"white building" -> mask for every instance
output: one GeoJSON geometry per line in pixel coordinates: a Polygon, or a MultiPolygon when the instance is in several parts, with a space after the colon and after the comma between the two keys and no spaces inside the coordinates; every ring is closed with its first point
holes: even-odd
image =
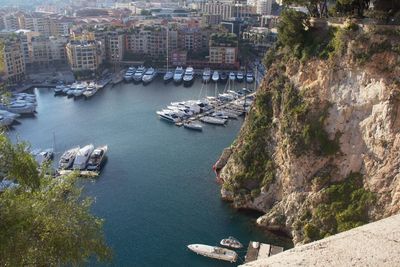
{"type": "Polygon", "coordinates": [[[272,11],[272,1],[274,0],[257,0],[256,6],[256,10],[257,14],[264,15],[271,15],[272,11]]]}

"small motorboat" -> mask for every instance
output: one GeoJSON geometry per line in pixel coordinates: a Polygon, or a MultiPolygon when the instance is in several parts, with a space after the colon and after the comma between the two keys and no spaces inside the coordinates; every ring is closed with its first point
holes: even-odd
{"type": "Polygon", "coordinates": [[[89,159],[87,166],[87,170],[92,171],[99,171],[103,165],[105,161],[106,157],[106,153],[108,149],[108,147],[107,145],[96,148],[95,150],[94,150],[89,159]]]}
{"type": "Polygon", "coordinates": [[[236,76],[234,72],[230,72],[229,76],[229,80],[231,81],[235,81],[236,80],[236,76]]]}
{"type": "Polygon", "coordinates": [[[227,73],[226,72],[222,72],[220,76],[220,80],[223,84],[224,83],[227,81],[228,77],[227,73]]]}
{"type": "Polygon", "coordinates": [[[207,83],[210,82],[211,78],[211,70],[209,68],[205,68],[203,72],[203,74],[202,79],[203,83],[207,83]]]}
{"type": "Polygon", "coordinates": [[[227,247],[237,249],[243,248],[243,245],[235,238],[231,236],[225,239],[222,239],[220,242],[221,245],[227,247]]]}
{"type": "Polygon", "coordinates": [[[198,124],[199,123],[187,122],[189,123],[184,123],[183,127],[184,125],[184,129],[185,128],[198,131],[202,131],[202,125],[198,124]]]}
{"type": "Polygon", "coordinates": [[[219,81],[220,77],[219,73],[216,69],[213,73],[212,77],[212,81],[216,83],[219,81]]]}
{"type": "Polygon", "coordinates": [[[167,71],[163,77],[164,82],[168,82],[172,80],[174,76],[174,73],[171,71],[167,71]]]}

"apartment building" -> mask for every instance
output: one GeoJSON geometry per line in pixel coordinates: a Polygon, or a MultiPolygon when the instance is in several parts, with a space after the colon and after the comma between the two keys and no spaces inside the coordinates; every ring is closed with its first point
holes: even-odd
{"type": "Polygon", "coordinates": [[[73,72],[74,71],[96,71],[102,63],[104,52],[102,48],[102,44],[100,41],[90,40],[71,40],[66,46],[66,51],[68,62],[73,72]]]}
{"type": "Polygon", "coordinates": [[[238,50],[238,43],[237,38],[235,34],[228,33],[224,33],[220,34],[218,33],[216,34],[212,34],[210,38],[209,57],[209,63],[222,65],[226,66],[227,64],[231,66],[237,64],[238,50]]]}
{"type": "Polygon", "coordinates": [[[271,15],[272,11],[272,4],[273,0],[257,0],[256,7],[256,13],[260,15],[271,15]]]}
{"type": "Polygon", "coordinates": [[[222,17],[222,20],[226,20],[232,18],[243,18],[251,16],[256,14],[256,8],[248,4],[236,1],[219,1],[212,0],[208,1],[199,2],[198,6],[201,11],[206,14],[219,15],[222,17]]]}
{"type": "Polygon", "coordinates": [[[66,64],[67,62],[65,47],[68,41],[67,37],[52,37],[38,36],[32,38],[31,43],[31,57],[30,62],[32,66],[42,66],[59,65],[66,64]]]}
{"type": "Polygon", "coordinates": [[[15,31],[19,29],[20,27],[19,22],[19,18],[14,14],[9,14],[11,15],[6,15],[2,18],[4,26],[4,29],[7,31],[15,31]]]}
{"type": "Polygon", "coordinates": [[[31,14],[26,14],[21,21],[22,21],[20,27],[23,29],[32,30],[30,31],[38,32],[42,35],[48,38],[51,34],[50,18],[47,16],[41,13],[33,13],[31,14]]]}
{"type": "Polygon", "coordinates": [[[19,38],[14,36],[2,36],[0,40],[1,45],[0,58],[2,61],[2,65],[1,63],[2,68],[0,71],[2,80],[10,84],[14,84],[19,82],[23,80],[25,76],[25,65],[23,53],[21,45],[21,42],[19,38]]]}

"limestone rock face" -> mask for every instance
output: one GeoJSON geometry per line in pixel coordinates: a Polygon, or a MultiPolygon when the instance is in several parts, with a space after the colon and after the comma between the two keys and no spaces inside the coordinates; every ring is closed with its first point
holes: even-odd
{"type": "MultiPolygon", "coordinates": [[[[303,65],[298,64],[286,65],[285,74],[309,101],[317,104],[325,102],[330,103],[324,123],[324,128],[331,138],[339,137],[340,152],[333,155],[326,156],[309,153],[294,155],[281,133],[282,119],[278,117],[272,118],[273,127],[267,134],[271,140],[268,146],[269,153],[275,165],[275,179],[267,188],[261,187],[259,195],[252,197],[241,197],[225,188],[221,191],[224,198],[231,200],[236,207],[255,209],[266,213],[256,221],[260,225],[275,230],[283,230],[291,234],[295,243],[301,243],[303,238],[293,225],[306,208],[318,203],[320,196],[320,188],[311,182],[312,178],[322,170],[329,168],[331,182],[339,181],[355,171],[361,173],[364,178],[364,187],[376,195],[376,208],[369,210],[373,219],[383,218],[400,212],[400,91],[399,84],[379,73],[376,69],[356,66],[348,57],[333,67],[322,60],[313,60],[303,65]]],[[[249,133],[249,125],[246,121],[238,138],[231,148],[232,152],[219,172],[220,180],[234,182],[235,176],[245,168],[238,158],[244,146],[245,140],[244,136],[249,133]]],[[[268,72],[257,94],[267,90],[273,81],[272,73],[268,72]]],[[[399,57],[393,54],[386,57],[387,61],[400,61],[399,57]]],[[[393,72],[400,77],[400,65],[393,72]]],[[[255,112],[254,108],[249,112],[255,112]]]]}

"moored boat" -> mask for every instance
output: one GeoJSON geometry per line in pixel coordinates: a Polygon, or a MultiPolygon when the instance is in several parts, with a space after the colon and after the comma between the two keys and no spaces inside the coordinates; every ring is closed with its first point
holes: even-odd
{"type": "Polygon", "coordinates": [[[62,170],[71,168],[75,158],[77,154],[80,149],[79,145],[78,147],[73,148],[64,152],[59,161],[58,168],[62,170]]]}
{"type": "Polygon", "coordinates": [[[146,68],[143,66],[139,66],[141,67],[138,67],[132,78],[134,82],[141,82],[142,80],[142,78],[145,72],[146,72],[146,68]]]}
{"type": "Polygon", "coordinates": [[[212,117],[210,116],[205,116],[201,118],[200,117],[200,121],[206,123],[217,125],[225,125],[225,124],[227,120],[225,119],[212,117]]]}
{"type": "Polygon", "coordinates": [[[220,76],[220,81],[224,83],[226,82],[228,78],[228,74],[226,72],[222,72],[220,76]]]}
{"type": "Polygon", "coordinates": [[[200,244],[192,244],[187,247],[192,251],[200,255],[216,259],[228,261],[233,263],[237,261],[238,256],[236,252],[225,248],[219,247],[200,244]]]}
{"type": "Polygon", "coordinates": [[[230,72],[229,75],[229,80],[231,81],[235,81],[236,80],[236,76],[234,72],[230,72]]]}
{"type": "Polygon", "coordinates": [[[183,68],[178,66],[175,71],[174,74],[173,79],[176,84],[177,82],[177,84],[182,82],[184,73],[183,68]]]}
{"type": "Polygon", "coordinates": [[[223,246],[232,248],[237,249],[243,248],[243,245],[235,238],[231,236],[229,237],[221,240],[220,243],[223,246]]]}
{"type": "Polygon", "coordinates": [[[124,76],[124,80],[127,82],[133,81],[132,80],[132,78],[136,70],[134,67],[129,67],[127,71],[124,76]]]}
{"type": "Polygon", "coordinates": [[[40,166],[46,163],[46,162],[50,162],[54,155],[54,153],[52,149],[48,149],[41,151],[35,155],[35,159],[39,166],[40,166]]]}
{"type": "Polygon", "coordinates": [[[87,170],[92,171],[99,171],[102,167],[104,163],[106,158],[106,154],[108,150],[108,146],[106,145],[104,146],[103,146],[96,148],[90,156],[87,166],[87,170]]]}
{"type": "Polygon", "coordinates": [[[147,69],[147,70],[144,74],[142,78],[143,83],[146,84],[151,83],[149,82],[153,81],[156,76],[157,72],[154,68],[150,67],[152,68],[147,69]]]}
{"type": "Polygon", "coordinates": [[[236,76],[238,82],[243,82],[244,76],[243,72],[242,71],[238,71],[237,75],[236,76]]]}
{"type": "Polygon", "coordinates": [[[187,122],[189,123],[185,123],[183,124],[184,128],[185,128],[198,131],[202,131],[202,125],[198,124],[199,123],[187,122]]]}
{"type": "Polygon", "coordinates": [[[254,76],[252,72],[247,72],[246,77],[246,82],[249,83],[253,83],[254,81],[254,76]]]}
{"type": "Polygon", "coordinates": [[[186,67],[185,73],[183,79],[184,85],[188,86],[192,84],[194,80],[194,69],[192,67],[188,67],[187,69],[186,67]]]}
{"type": "Polygon", "coordinates": [[[219,73],[216,69],[213,73],[212,77],[212,81],[216,83],[219,81],[220,77],[219,73]]]}
{"type": "Polygon", "coordinates": [[[168,82],[172,80],[174,76],[174,73],[171,71],[167,71],[163,77],[164,82],[168,82]]]}
{"type": "Polygon", "coordinates": [[[14,122],[14,119],[10,117],[7,117],[0,115],[0,127],[9,126],[14,122]]]}
{"type": "Polygon", "coordinates": [[[205,68],[203,72],[202,79],[203,82],[206,83],[210,82],[211,78],[211,70],[209,68],[205,68]]]}
{"type": "Polygon", "coordinates": [[[79,149],[79,150],[75,158],[73,165],[73,169],[79,170],[83,170],[86,168],[89,158],[92,153],[94,149],[94,146],[91,144],[79,149]]]}

